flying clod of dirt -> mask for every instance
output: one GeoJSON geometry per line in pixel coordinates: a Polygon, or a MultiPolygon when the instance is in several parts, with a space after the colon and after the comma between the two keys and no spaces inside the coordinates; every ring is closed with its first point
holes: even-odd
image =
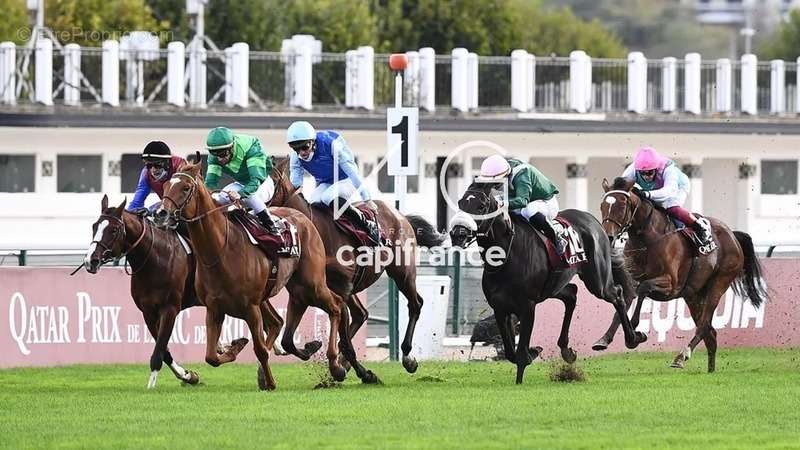
{"type": "Polygon", "coordinates": [[[553,364],[551,364],[549,376],[550,380],[554,382],[582,382],[586,380],[585,374],[581,368],[574,363],[570,364],[560,361],[553,364]]]}

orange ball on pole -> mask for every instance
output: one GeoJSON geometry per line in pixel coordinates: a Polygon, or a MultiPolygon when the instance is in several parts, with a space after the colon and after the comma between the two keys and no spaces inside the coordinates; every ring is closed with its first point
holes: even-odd
{"type": "Polygon", "coordinates": [[[395,53],[390,55],[389,60],[389,66],[391,70],[396,71],[400,71],[404,70],[407,66],[408,62],[407,56],[404,54],[399,54],[395,53]]]}

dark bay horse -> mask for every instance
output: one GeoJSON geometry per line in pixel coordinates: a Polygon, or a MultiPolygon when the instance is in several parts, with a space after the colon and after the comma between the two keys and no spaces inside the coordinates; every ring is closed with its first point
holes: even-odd
{"type": "Polygon", "coordinates": [[[158,229],[142,217],[125,211],[126,200],[116,207],[108,208],[108,197],[104,196],[101,202],[101,214],[92,227],[94,237],[84,260],[84,266],[88,273],[96,274],[102,264],[125,256],[132,268],[131,281],[131,296],[141,312],[150,333],[155,340],[154,350],[150,360],[151,373],[147,388],[154,388],[161,366],[165,362],[178,379],[189,384],[196,384],[200,378],[195,372],[186,370],[174,360],[168,349],[168,341],[172,333],[176,317],[181,310],[198,304],[193,286],[195,265],[194,258],[184,250],[175,232],[158,229]]]}
{"type": "MultiPolygon", "coordinates": [[[[522,384],[525,368],[539,355],[541,348],[529,348],[534,322],[536,305],[549,298],[558,298],[565,304],[565,313],[558,342],[562,358],[569,363],[575,362],[577,355],[569,346],[569,329],[577,298],[577,286],[569,281],[577,274],[592,294],[610,303],[624,318],[625,306],[619,286],[615,285],[612,273],[610,244],[600,223],[589,213],[572,209],[561,211],[560,216],[568,220],[580,237],[588,260],[575,267],[551,270],[546,247],[537,233],[524,218],[501,211],[495,198],[491,193],[491,184],[473,183],[459,201],[459,208],[470,216],[473,226],[455,225],[451,231],[453,245],[466,247],[475,239],[481,249],[484,262],[482,286],[487,301],[494,311],[503,341],[506,358],[517,365],[516,384],[522,384]],[[515,351],[511,324],[510,313],[519,318],[519,341],[515,351]],[[506,256],[503,260],[493,263],[486,259],[491,250],[506,256]],[[484,216],[474,221],[473,216],[484,216]]],[[[630,323],[623,320],[627,347],[634,348],[646,338],[642,333],[636,333],[630,323]]]]}
{"type": "MultiPolygon", "coordinates": [[[[601,206],[604,230],[611,241],[627,230],[629,238],[624,251],[626,266],[639,285],[636,289],[637,303],[631,322],[635,328],[638,324],[641,306],[645,296],[657,301],[668,301],[683,296],[696,325],[696,332],[690,342],[674,359],[671,367],[682,368],[699,342],[704,341],[708,354],[708,372],[714,372],[717,343],[717,332],[712,325],[713,314],[722,296],[731,286],[737,294],[746,296],[756,308],[769,296],[761,280],[761,269],[751,238],[747,233],[731,230],[721,221],[709,217],[718,248],[707,255],[697,255],[693,243],[681,235],[663,210],[657,209],[652,202],[639,196],[632,181],[617,177],[612,185],[603,179],[604,196],[601,206]]],[[[606,334],[592,346],[597,350],[604,350],[612,340],[618,325],[618,313],[606,334]]]]}
{"type": "MultiPolygon", "coordinates": [[[[448,236],[436,232],[433,226],[418,216],[404,216],[383,202],[375,201],[378,208],[378,219],[380,227],[393,244],[393,248],[381,247],[380,252],[393,252],[390,264],[377,267],[362,267],[348,262],[355,262],[358,252],[359,242],[339,228],[327,206],[310,205],[298,190],[294,188],[289,179],[289,158],[280,158],[276,163],[271,175],[277,188],[270,205],[290,207],[300,211],[314,223],[322,237],[327,255],[327,271],[329,288],[344,298],[352,318],[348,333],[353,337],[368,318],[368,311],[356,294],[366,289],[378,280],[384,271],[392,278],[408,301],[409,318],[401,347],[403,354],[402,363],[407,372],[414,373],[418,366],[416,359],[410,355],[414,330],[424,301],[416,289],[416,268],[415,261],[417,244],[429,247],[440,245],[448,236]]],[[[360,379],[366,383],[373,383],[379,380],[372,372],[348,360],[353,366],[360,379]]]]}
{"type": "MultiPolygon", "coordinates": [[[[340,308],[341,301],[326,286],[324,247],[316,229],[308,219],[297,211],[285,208],[274,208],[270,211],[295,225],[302,252],[299,258],[278,258],[275,282],[269,282],[273,263],[260,249],[251,243],[245,231],[239,226],[231,223],[223,211],[227,206],[217,207],[201,178],[201,163],[185,163],[166,185],[162,205],[156,213],[156,224],[167,227],[173,220],[186,222],[197,260],[195,282],[195,288],[199,301],[207,307],[206,324],[207,341],[206,362],[215,367],[228,361],[218,356],[215,344],[219,338],[225,314],[244,319],[247,323],[253,338],[255,353],[260,363],[258,383],[261,390],[273,390],[276,386],[268,362],[268,349],[272,347],[284,322],[268,300],[286,286],[290,296],[286,322],[287,330],[294,330],[308,306],[316,306],[328,313],[330,320],[330,332],[327,351],[329,370],[334,380],[341,381],[346,377],[346,370],[338,363],[337,334],[342,334],[342,348],[355,355],[346,330],[348,316],[345,308],[340,308]]],[[[285,350],[306,361],[310,356],[309,352],[299,350],[294,346],[293,332],[284,338],[285,350]]]]}

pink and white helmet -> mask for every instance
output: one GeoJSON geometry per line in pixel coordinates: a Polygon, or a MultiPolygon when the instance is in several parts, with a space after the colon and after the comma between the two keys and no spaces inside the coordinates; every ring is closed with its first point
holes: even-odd
{"type": "Polygon", "coordinates": [[[654,148],[646,146],[639,148],[634,158],[634,168],[638,171],[644,171],[663,168],[667,161],[666,158],[662,157],[654,148]]]}
{"type": "Polygon", "coordinates": [[[511,172],[511,168],[508,162],[502,155],[495,154],[486,158],[482,163],[480,173],[478,180],[483,181],[501,181],[511,172]]]}

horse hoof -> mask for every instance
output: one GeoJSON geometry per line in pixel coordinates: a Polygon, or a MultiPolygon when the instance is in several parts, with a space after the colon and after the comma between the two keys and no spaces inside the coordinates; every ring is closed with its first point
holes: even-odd
{"type": "Polygon", "coordinates": [[[344,381],[346,376],[347,372],[344,368],[337,364],[336,366],[331,368],[330,371],[331,376],[336,382],[340,382],[344,381]]]}
{"type": "Polygon", "coordinates": [[[536,347],[531,347],[528,349],[529,357],[530,355],[531,362],[538,358],[541,354],[543,352],[543,348],[539,346],[534,346],[536,347]]]}
{"type": "Polygon", "coordinates": [[[191,385],[195,385],[199,383],[200,379],[198,374],[196,372],[192,371],[188,371],[189,378],[188,380],[184,380],[184,383],[191,385]]]}
{"type": "Polygon", "coordinates": [[[322,347],[322,343],[320,341],[316,340],[315,341],[307,342],[304,347],[303,351],[309,358],[315,354],[322,347]]]}
{"type": "Polygon", "coordinates": [[[404,355],[402,359],[402,363],[404,367],[407,372],[412,374],[416,372],[418,368],[418,364],[415,358],[407,355],[404,355]]]}
{"type": "Polygon", "coordinates": [[[238,338],[230,343],[225,349],[224,353],[235,358],[244,348],[248,344],[249,340],[246,338],[238,338]]]}
{"type": "Polygon", "coordinates": [[[636,336],[637,343],[641,344],[642,343],[646,342],[648,338],[647,334],[643,332],[635,332],[636,336]]]}
{"type": "Polygon", "coordinates": [[[566,363],[571,364],[575,362],[577,358],[577,355],[575,351],[571,348],[562,348],[561,350],[561,354],[562,358],[566,363]]]}
{"type": "Polygon", "coordinates": [[[265,372],[262,365],[260,363],[258,366],[257,377],[259,388],[263,390],[267,385],[265,372]]]}
{"type": "Polygon", "coordinates": [[[606,341],[603,337],[601,339],[595,342],[592,346],[592,350],[597,351],[603,351],[607,350],[609,345],[610,345],[610,341],[606,341]]]}
{"type": "Polygon", "coordinates": [[[370,370],[367,370],[365,375],[361,379],[363,384],[381,384],[381,382],[377,376],[370,370]]]}
{"type": "Polygon", "coordinates": [[[684,368],[684,364],[683,361],[678,360],[674,360],[670,366],[671,368],[682,369],[684,368]]]}

